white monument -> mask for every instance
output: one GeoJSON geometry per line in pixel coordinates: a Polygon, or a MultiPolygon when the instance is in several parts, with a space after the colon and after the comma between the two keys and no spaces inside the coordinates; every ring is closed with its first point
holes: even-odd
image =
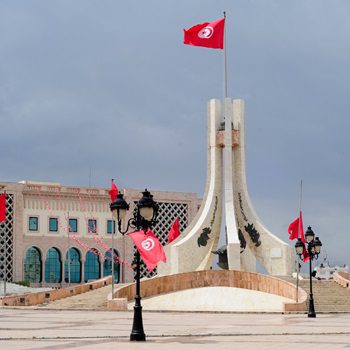
{"type": "Polygon", "coordinates": [[[210,269],[213,257],[213,252],[217,247],[220,234],[222,215],[222,205],[224,205],[224,215],[227,234],[227,261],[228,269],[255,272],[257,260],[271,275],[291,275],[294,262],[294,254],[292,248],[274,235],[263,226],[256,214],[251,203],[247,189],[245,169],[245,141],[244,118],[244,100],[233,100],[226,97],[224,109],[224,122],[221,123],[221,104],[219,100],[210,100],[208,104],[208,157],[207,180],[205,192],[202,204],[194,220],[180,236],[165,248],[167,263],[158,265],[158,275],[164,275],[210,269]]]}

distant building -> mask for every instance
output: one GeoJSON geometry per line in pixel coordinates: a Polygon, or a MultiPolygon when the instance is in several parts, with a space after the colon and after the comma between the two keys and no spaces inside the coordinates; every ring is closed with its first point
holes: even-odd
{"type": "Polygon", "coordinates": [[[345,264],[342,266],[337,266],[339,265],[334,266],[330,266],[330,265],[326,258],[325,258],[323,263],[321,263],[317,266],[314,269],[315,277],[320,280],[324,279],[327,280],[333,279],[333,276],[334,272],[341,272],[348,273],[349,271],[349,267],[345,264]]]}
{"type": "MultiPolygon", "coordinates": [[[[109,208],[110,200],[107,189],[66,186],[62,186],[58,183],[24,181],[19,183],[0,182],[0,193],[6,190],[7,196],[6,206],[7,214],[6,222],[0,223],[0,279],[3,280],[6,273],[7,281],[28,281],[34,285],[64,286],[68,283],[79,283],[96,279],[111,274],[112,266],[111,256],[112,246],[112,235],[114,231],[115,275],[116,282],[129,282],[133,280],[133,267],[134,249],[131,239],[118,233],[109,208]]],[[[179,217],[181,233],[197,214],[201,200],[193,193],[156,192],[151,191],[160,207],[157,226],[153,230],[164,246],[167,242],[168,232],[175,218],[179,217]]],[[[131,218],[134,205],[141,197],[140,190],[126,189],[122,191],[126,200],[131,205],[127,219],[131,218]]],[[[143,267],[142,276],[154,275],[156,270],[148,274],[143,267]]]]}

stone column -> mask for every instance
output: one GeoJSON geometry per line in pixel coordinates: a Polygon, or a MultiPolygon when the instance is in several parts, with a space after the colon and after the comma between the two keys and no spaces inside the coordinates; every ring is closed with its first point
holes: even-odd
{"type": "Polygon", "coordinates": [[[46,285],[45,275],[46,269],[46,256],[44,256],[44,251],[42,254],[42,280],[41,285],[44,286],[46,285]]]}
{"type": "Polygon", "coordinates": [[[84,283],[85,281],[85,258],[82,258],[81,261],[81,282],[84,283]]]}
{"type": "Polygon", "coordinates": [[[240,270],[240,244],[236,222],[236,217],[234,203],[233,170],[233,149],[234,145],[233,140],[233,107],[231,98],[225,98],[225,111],[224,115],[225,119],[224,144],[224,203],[227,237],[227,248],[228,266],[229,270],[240,270]]]}

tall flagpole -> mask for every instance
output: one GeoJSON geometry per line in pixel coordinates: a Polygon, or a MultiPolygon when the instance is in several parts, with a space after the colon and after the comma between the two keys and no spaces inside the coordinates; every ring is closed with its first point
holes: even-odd
{"type": "Polygon", "coordinates": [[[302,180],[301,178],[300,185],[300,206],[299,204],[300,211],[301,213],[302,207],[302,180]]]}
{"type": "Polygon", "coordinates": [[[224,30],[224,103],[227,96],[227,58],[226,41],[226,11],[223,12],[223,13],[225,21],[224,30]]]}
{"type": "MultiPolygon", "coordinates": [[[[111,272],[112,278],[111,282],[112,292],[112,300],[114,297],[114,282],[115,284],[114,275],[114,237],[115,225],[113,217],[113,214],[112,217],[112,245],[110,257],[111,259],[111,272]]],[[[114,182],[114,179],[112,177],[111,181],[113,185],[114,182]]]]}
{"type": "Polygon", "coordinates": [[[4,285],[4,296],[5,298],[7,293],[6,289],[7,275],[7,249],[5,244],[5,250],[4,255],[5,253],[4,268],[4,277],[3,281],[4,285]]]}
{"type": "MultiPolygon", "coordinates": [[[[126,246],[125,239],[125,235],[122,235],[123,250],[122,253],[122,262],[123,260],[124,264],[119,264],[119,271],[121,271],[121,282],[124,283],[125,283],[125,254],[126,246]]],[[[123,194],[125,198],[126,195],[126,191],[127,190],[123,189],[123,194]]],[[[125,227],[125,226],[123,226],[123,230],[125,227]]],[[[124,223],[122,224],[124,225],[124,223]]]]}
{"type": "MultiPolygon", "coordinates": [[[[6,240],[5,243],[4,251],[3,255],[4,259],[3,274],[3,293],[4,297],[6,297],[7,291],[6,291],[7,273],[7,249],[6,240]]],[[[3,232],[5,236],[5,227],[6,226],[2,225],[4,227],[0,227],[0,230],[3,231],[3,232]]]]}
{"type": "Polygon", "coordinates": [[[67,250],[68,256],[68,267],[67,265],[68,269],[68,284],[70,287],[71,283],[71,271],[70,266],[71,262],[70,257],[70,233],[69,216],[69,210],[67,213],[67,236],[68,252],[67,250]]]}
{"type": "MultiPolygon", "coordinates": [[[[4,258],[4,262],[3,279],[4,297],[6,297],[7,291],[6,292],[7,274],[7,248],[6,239],[5,241],[4,258]]],[[[6,228],[5,229],[6,216],[6,202],[7,196],[6,191],[4,191],[5,199],[5,221],[3,224],[3,230],[4,236],[5,238],[5,234],[6,228]]]]}
{"type": "Polygon", "coordinates": [[[114,286],[115,282],[114,275],[115,271],[114,270],[114,235],[115,225],[113,219],[112,220],[112,241],[111,258],[112,263],[111,268],[112,280],[111,284],[112,288],[112,300],[114,297],[114,286]]]}
{"type": "MultiPolygon", "coordinates": [[[[296,301],[298,304],[298,295],[299,283],[300,265],[299,260],[300,258],[298,254],[297,257],[297,273],[296,290],[296,301]]],[[[302,208],[302,180],[301,178],[300,185],[300,193],[299,210],[299,222],[298,237],[299,235],[301,222],[300,224],[300,216],[302,208]]]]}

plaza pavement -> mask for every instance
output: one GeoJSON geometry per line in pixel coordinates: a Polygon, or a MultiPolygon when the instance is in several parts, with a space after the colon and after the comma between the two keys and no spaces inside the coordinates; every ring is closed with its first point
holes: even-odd
{"type": "Polygon", "coordinates": [[[130,342],[129,337],[132,325],[133,312],[94,311],[88,310],[60,310],[13,308],[1,308],[0,313],[0,349],[23,350],[39,350],[82,349],[86,350],[111,349],[127,350],[132,349],[152,349],[156,350],[181,349],[199,349],[203,350],[212,349],[283,349],[350,349],[350,314],[323,314],[314,319],[307,318],[305,314],[293,315],[271,314],[204,313],[154,312],[143,312],[143,319],[144,327],[147,338],[147,342],[130,342]]]}

